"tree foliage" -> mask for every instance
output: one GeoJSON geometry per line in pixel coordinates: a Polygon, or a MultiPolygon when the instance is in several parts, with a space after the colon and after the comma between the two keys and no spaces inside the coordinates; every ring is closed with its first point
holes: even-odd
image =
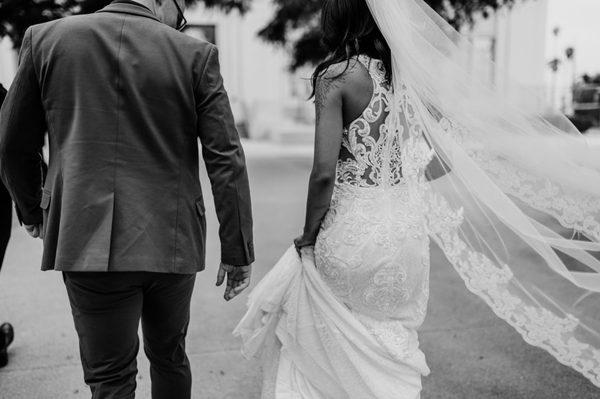
{"type": "MultiPolygon", "coordinates": [[[[292,68],[320,61],[326,54],[320,42],[319,11],[323,0],[271,0],[274,7],[274,15],[270,22],[259,32],[259,36],[267,41],[290,49],[293,55],[292,68]]],[[[70,15],[94,12],[108,4],[112,0],[0,0],[0,37],[9,36],[17,48],[20,44],[24,33],[30,25],[44,22],[70,15]]],[[[427,3],[454,26],[459,27],[473,23],[476,14],[481,14],[485,17],[500,7],[511,6],[518,0],[426,0],[427,3]]],[[[227,12],[235,9],[245,13],[251,5],[252,0],[186,0],[189,6],[200,1],[210,7],[218,7],[227,12]]]]}
{"type": "MultiPolygon", "coordinates": [[[[92,13],[108,5],[113,0],[0,0],[0,38],[7,36],[11,39],[17,49],[20,46],[24,33],[29,26],[49,21],[71,15],[92,13]]],[[[192,5],[198,2],[203,2],[210,7],[218,7],[228,12],[234,9],[244,12],[249,8],[251,0],[186,0],[187,5],[192,5]]]]}
{"type": "MultiPolygon", "coordinates": [[[[273,0],[275,7],[275,13],[273,18],[264,29],[259,32],[259,36],[268,41],[280,45],[289,46],[293,54],[293,61],[292,68],[296,68],[306,64],[312,64],[323,59],[326,55],[320,41],[321,34],[319,29],[320,19],[319,12],[322,0],[273,0]]],[[[473,23],[475,16],[479,14],[486,18],[492,13],[502,7],[514,5],[518,0],[424,0],[456,29],[473,23]]]]}

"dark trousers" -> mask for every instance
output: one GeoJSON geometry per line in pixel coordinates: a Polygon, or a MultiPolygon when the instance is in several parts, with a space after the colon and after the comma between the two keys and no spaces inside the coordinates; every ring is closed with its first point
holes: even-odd
{"type": "Polygon", "coordinates": [[[1,181],[0,184],[0,270],[2,267],[2,265],[7,246],[11,235],[12,221],[12,200],[9,193],[1,181]]]}
{"type": "Polygon", "coordinates": [[[189,361],[185,352],[185,340],[190,317],[190,303],[196,275],[182,275],[151,273],[88,273],[70,272],[63,274],[80,343],[80,351],[85,381],[90,386],[93,399],[127,399],[135,397],[137,368],[136,357],[139,349],[138,328],[141,319],[143,332],[145,352],[151,363],[152,399],[189,399],[191,395],[191,373],[189,361]]]}

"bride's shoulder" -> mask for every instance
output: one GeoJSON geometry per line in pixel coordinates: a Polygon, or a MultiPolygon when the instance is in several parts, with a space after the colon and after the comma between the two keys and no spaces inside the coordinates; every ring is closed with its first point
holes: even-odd
{"type": "Polygon", "coordinates": [[[372,85],[372,81],[369,72],[363,64],[355,58],[351,58],[351,59],[331,64],[320,73],[317,80],[317,85],[328,87],[334,86],[339,89],[348,92],[354,92],[358,90],[369,89],[372,85]]]}
{"type": "Polygon", "coordinates": [[[370,77],[369,72],[365,66],[356,58],[349,59],[334,63],[325,68],[320,75],[320,78],[324,79],[343,80],[354,80],[369,79],[370,77]]]}

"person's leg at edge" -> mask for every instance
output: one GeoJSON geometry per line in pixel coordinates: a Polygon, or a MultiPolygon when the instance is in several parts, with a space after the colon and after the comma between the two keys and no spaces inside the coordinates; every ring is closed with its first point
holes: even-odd
{"type": "MultiPolygon", "coordinates": [[[[10,239],[12,227],[12,200],[8,191],[1,181],[0,183],[0,269],[1,271],[6,250],[10,239]]],[[[8,323],[4,323],[0,325],[0,367],[6,366],[8,362],[8,347],[13,342],[14,336],[14,328],[8,323]]]]}
{"type": "Polygon", "coordinates": [[[0,182],[0,270],[1,270],[7,246],[10,239],[12,226],[12,200],[8,191],[4,186],[2,182],[0,182]]]}

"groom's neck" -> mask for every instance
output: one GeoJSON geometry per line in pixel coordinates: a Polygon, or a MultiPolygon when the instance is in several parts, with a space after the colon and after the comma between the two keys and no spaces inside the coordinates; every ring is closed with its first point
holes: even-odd
{"type": "Polygon", "coordinates": [[[156,14],[156,5],[155,0],[130,0],[132,1],[140,4],[148,8],[154,13],[156,14]]]}

